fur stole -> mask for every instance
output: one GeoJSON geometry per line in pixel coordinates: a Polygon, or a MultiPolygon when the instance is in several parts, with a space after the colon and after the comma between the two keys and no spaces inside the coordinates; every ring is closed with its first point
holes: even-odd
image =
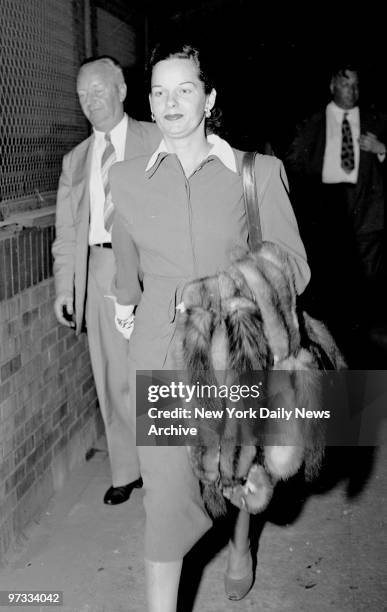
{"type": "MultiPolygon", "coordinates": [[[[226,271],[212,277],[201,278],[186,285],[182,296],[184,307],[177,320],[177,358],[187,372],[190,384],[211,385],[231,385],[243,375],[261,370],[265,378],[268,406],[280,405],[292,409],[298,405],[312,410],[321,408],[321,369],[345,369],[344,360],[327,328],[304,312],[297,312],[295,284],[287,254],[273,243],[264,242],[260,250],[236,259],[226,271]]],[[[243,419],[224,419],[210,426],[204,419],[194,424],[198,429],[198,444],[188,447],[192,468],[202,484],[203,498],[210,513],[215,516],[226,512],[225,496],[236,505],[254,513],[262,511],[269,503],[275,483],[280,479],[285,479],[304,469],[306,478],[311,479],[318,471],[324,452],[324,430],[318,419],[293,419],[286,421],[282,419],[268,419],[270,425],[259,424],[260,431],[254,431],[254,443],[247,443],[251,423],[243,419]]],[[[224,408],[224,400],[217,398],[203,399],[204,407],[211,409],[224,408]]]]}

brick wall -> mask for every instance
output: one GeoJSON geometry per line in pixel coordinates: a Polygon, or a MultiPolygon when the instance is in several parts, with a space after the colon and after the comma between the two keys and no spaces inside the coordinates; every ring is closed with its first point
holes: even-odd
{"type": "Polygon", "coordinates": [[[93,0],[90,4],[90,16],[82,0],[31,0],[24,2],[4,1],[0,13],[0,26],[4,59],[2,66],[2,116],[5,132],[0,179],[0,528],[0,559],[23,532],[34,517],[46,507],[47,500],[62,484],[72,466],[83,458],[102,430],[90,365],[86,337],[75,338],[74,331],[57,326],[53,312],[54,289],[52,275],[51,245],[54,234],[53,223],[25,228],[25,215],[53,204],[63,154],[87,135],[87,125],[76,96],[76,77],[80,62],[89,51],[91,37],[95,52],[118,54],[126,67],[132,67],[136,59],[141,59],[136,50],[137,30],[140,34],[140,48],[144,47],[144,20],[142,9],[130,8],[125,0],[93,0]],[[18,226],[19,213],[23,216],[22,225],[18,226]]]}
{"type": "Polygon", "coordinates": [[[51,245],[54,235],[54,227],[6,230],[0,233],[0,560],[21,535],[32,519],[44,509],[49,498],[63,483],[69,470],[78,462],[84,459],[86,453],[101,432],[101,426],[85,334],[77,339],[72,330],[58,325],[53,312],[54,286],[52,275],[51,245]]]}

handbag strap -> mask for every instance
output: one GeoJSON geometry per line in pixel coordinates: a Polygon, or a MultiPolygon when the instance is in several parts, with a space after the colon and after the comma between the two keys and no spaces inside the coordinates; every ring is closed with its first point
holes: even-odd
{"type": "Polygon", "coordinates": [[[255,168],[255,160],[257,152],[246,152],[243,157],[242,164],[242,181],[243,185],[245,209],[246,213],[248,229],[250,251],[258,251],[262,244],[262,235],[259,210],[259,205],[256,185],[255,168]]]}

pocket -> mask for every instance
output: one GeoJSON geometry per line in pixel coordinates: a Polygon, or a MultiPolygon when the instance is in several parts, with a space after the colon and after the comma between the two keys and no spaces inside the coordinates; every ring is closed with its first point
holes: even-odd
{"type": "Polygon", "coordinates": [[[169,303],[168,312],[168,319],[171,324],[175,322],[177,313],[176,307],[180,304],[182,300],[182,296],[185,284],[185,282],[180,282],[176,287],[172,295],[169,303]]]}

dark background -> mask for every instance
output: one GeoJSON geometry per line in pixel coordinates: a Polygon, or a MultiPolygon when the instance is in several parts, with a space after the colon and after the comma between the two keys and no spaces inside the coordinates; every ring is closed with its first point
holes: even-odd
{"type": "Polygon", "coordinates": [[[331,7],[323,3],[295,4],[262,3],[257,0],[196,0],[155,2],[147,0],[131,4],[133,10],[142,11],[147,22],[144,58],[129,75],[130,82],[137,84],[131,96],[129,111],[139,118],[150,119],[144,88],[144,66],[147,56],[155,43],[164,36],[183,31],[191,35],[209,50],[216,67],[218,97],[217,103],[222,109],[227,135],[233,145],[243,149],[263,149],[265,141],[271,141],[277,156],[282,157],[294,133],[296,122],[326,104],[329,98],[329,81],[331,67],[343,59],[359,65],[361,81],[361,103],[384,111],[387,107],[386,36],[383,17],[378,8],[364,2],[359,10],[353,2],[345,7],[338,5],[331,7]]]}

